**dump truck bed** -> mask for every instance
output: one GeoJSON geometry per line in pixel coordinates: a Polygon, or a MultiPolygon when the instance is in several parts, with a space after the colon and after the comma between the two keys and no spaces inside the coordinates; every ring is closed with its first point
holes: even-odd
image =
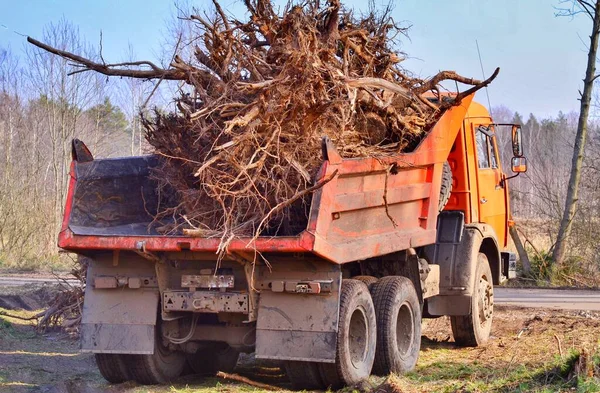
{"type": "MultiPolygon", "coordinates": [[[[382,158],[342,159],[329,142],[324,149],[325,160],[319,171],[316,181],[331,180],[314,192],[307,227],[299,235],[234,239],[228,246],[228,251],[242,253],[252,251],[286,253],[313,253],[333,263],[342,263],[375,257],[410,248],[433,244],[436,238],[436,225],[442,170],[473,97],[469,95],[460,105],[449,108],[413,152],[382,158]]],[[[147,252],[164,252],[189,251],[215,254],[222,239],[162,234],[154,220],[154,214],[176,201],[163,201],[158,192],[158,185],[151,175],[151,169],[160,163],[156,155],[114,159],[73,160],[71,167],[71,176],[62,229],[59,236],[59,247],[76,252],[91,250],[131,250],[147,252]]]]}

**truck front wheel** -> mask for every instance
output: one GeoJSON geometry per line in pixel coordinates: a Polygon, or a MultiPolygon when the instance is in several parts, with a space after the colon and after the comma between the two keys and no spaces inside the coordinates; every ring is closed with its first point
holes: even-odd
{"type": "Polygon", "coordinates": [[[375,311],[369,290],[366,284],[357,280],[349,279],[342,281],[341,290],[336,355],[334,364],[324,363],[319,364],[322,379],[325,385],[334,389],[339,389],[345,385],[352,386],[369,377],[371,372],[375,356],[376,340],[376,324],[375,311]]]}
{"type": "Polygon", "coordinates": [[[413,370],[416,365],[418,359],[421,341],[421,309],[415,287],[409,278],[398,276],[383,277],[371,287],[371,291],[375,308],[377,323],[377,346],[373,372],[377,375],[384,376],[393,373],[401,374],[413,370]]]}
{"type": "Polygon", "coordinates": [[[457,345],[464,347],[474,347],[482,345],[488,341],[491,330],[493,314],[493,284],[491,270],[486,255],[479,252],[475,275],[475,280],[471,304],[471,311],[470,315],[462,316],[451,316],[451,324],[454,338],[457,345]]]}

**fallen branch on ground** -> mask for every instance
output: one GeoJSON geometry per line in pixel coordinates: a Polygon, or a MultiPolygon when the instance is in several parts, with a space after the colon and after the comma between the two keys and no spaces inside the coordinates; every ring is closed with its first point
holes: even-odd
{"type": "Polygon", "coordinates": [[[241,376],[236,374],[231,374],[220,371],[216,373],[216,376],[227,380],[231,380],[243,383],[257,388],[266,390],[271,391],[280,391],[281,388],[274,386],[254,381],[246,377],[241,376]]]}

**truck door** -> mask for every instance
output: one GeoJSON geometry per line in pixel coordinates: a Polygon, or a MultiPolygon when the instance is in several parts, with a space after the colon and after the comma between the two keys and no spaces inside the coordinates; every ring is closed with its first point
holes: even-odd
{"type": "Polygon", "coordinates": [[[480,221],[491,225],[495,231],[500,245],[506,246],[507,226],[507,205],[503,179],[504,175],[500,167],[497,153],[497,149],[494,126],[487,124],[479,125],[473,124],[474,129],[476,146],[478,182],[479,208],[479,217],[480,221]]]}

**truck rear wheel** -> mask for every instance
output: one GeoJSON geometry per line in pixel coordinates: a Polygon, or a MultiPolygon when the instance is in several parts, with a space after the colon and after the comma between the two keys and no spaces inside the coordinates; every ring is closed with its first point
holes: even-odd
{"type": "Polygon", "coordinates": [[[130,371],[134,379],[139,383],[145,385],[164,384],[173,381],[181,375],[184,369],[186,362],[185,354],[183,352],[173,351],[164,346],[159,329],[156,329],[154,352],[152,355],[131,355],[131,362],[130,371]]]}
{"type": "Polygon", "coordinates": [[[115,384],[125,382],[131,379],[128,369],[127,361],[128,355],[96,353],[95,356],[96,363],[99,370],[104,379],[111,383],[115,384]]]}
{"type": "Polygon", "coordinates": [[[287,361],[285,364],[286,373],[294,388],[300,390],[320,390],[325,387],[320,374],[319,364],[314,362],[292,361],[287,361]]]}
{"type": "Polygon", "coordinates": [[[197,374],[208,376],[214,376],[219,371],[230,373],[236,367],[239,356],[239,352],[234,349],[225,343],[215,343],[202,348],[195,353],[191,354],[186,354],[187,363],[196,375],[197,374]]]}
{"type": "Polygon", "coordinates": [[[352,277],[353,280],[357,280],[362,282],[366,284],[369,289],[370,289],[372,284],[376,283],[379,280],[375,277],[371,276],[362,275],[360,276],[356,276],[352,277]]]}
{"type": "Polygon", "coordinates": [[[493,314],[493,284],[491,270],[486,255],[479,252],[475,275],[475,281],[473,293],[471,301],[471,311],[470,315],[462,316],[451,316],[451,324],[454,338],[457,345],[464,347],[474,347],[482,345],[488,341],[491,330],[493,314]]]}
{"type": "Polygon", "coordinates": [[[324,363],[319,364],[321,375],[325,386],[338,389],[346,385],[353,385],[369,377],[373,364],[377,339],[375,311],[367,285],[359,280],[348,279],[342,281],[340,300],[336,355],[334,364],[324,363]]]}
{"type": "Polygon", "coordinates": [[[391,276],[382,278],[371,287],[371,291],[375,308],[377,324],[377,343],[375,359],[373,370],[374,374],[384,376],[393,373],[401,374],[413,370],[416,365],[419,354],[421,339],[421,309],[416,291],[410,279],[399,276],[391,276]]]}

